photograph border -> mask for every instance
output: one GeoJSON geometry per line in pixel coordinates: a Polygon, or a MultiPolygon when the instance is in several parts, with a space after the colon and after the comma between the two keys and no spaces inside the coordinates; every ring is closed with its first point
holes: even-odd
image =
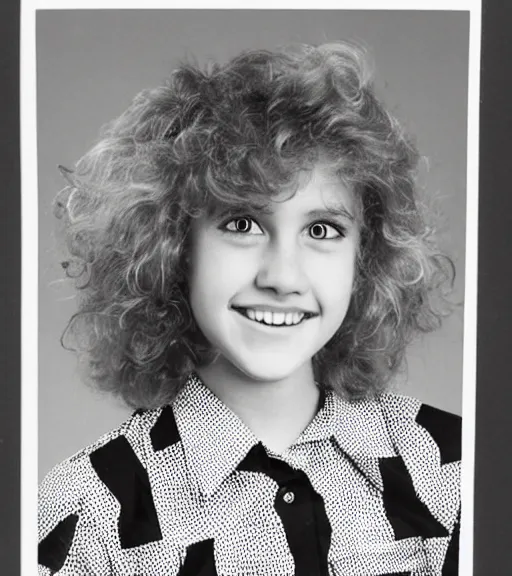
{"type": "MultiPolygon", "coordinates": [[[[22,561],[25,566],[32,566],[35,558],[36,527],[34,521],[34,512],[37,506],[37,350],[37,251],[34,247],[37,243],[37,141],[32,135],[36,134],[35,70],[35,10],[40,9],[100,8],[96,2],[35,1],[22,4],[22,87],[21,91],[23,208],[23,326],[23,376],[22,399],[23,414],[22,425],[23,443],[22,466],[22,520],[23,528],[22,561]]],[[[418,2],[414,9],[443,10],[471,10],[468,136],[467,207],[466,234],[466,286],[464,326],[463,445],[463,520],[461,534],[461,574],[472,574],[473,466],[474,462],[475,412],[476,336],[477,234],[472,232],[478,230],[478,146],[480,57],[480,2],[418,2]]],[[[405,9],[406,2],[375,2],[336,4],[336,9],[405,9]]],[[[133,2],[103,2],[101,8],[134,8],[138,5],[133,2]]],[[[183,6],[159,3],[144,4],[144,8],[179,8],[183,6]]],[[[236,6],[229,2],[210,7],[228,8],[236,6]]],[[[275,8],[290,8],[284,2],[275,8]]],[[[265,3],[259,2],[257,8],[266,8],[265,3]]],[[[207,7],[203,1],[201,8],[207,7]]],[[[315,9],[323,7],[315,5],[315,9]]]]}

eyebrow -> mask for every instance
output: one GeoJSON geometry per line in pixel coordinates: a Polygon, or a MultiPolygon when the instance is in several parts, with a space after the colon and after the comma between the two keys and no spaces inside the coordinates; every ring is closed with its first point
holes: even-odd
{"type": "MultiPolygon", "coordinates": [[[[309,219],[318,219],[334,217],[340,217],[348,220],[352,222],[356,221],[354,215],[347,209],[343,206],[340,206],[325,208],[314,209],[307,212],[306,217],[309,219]]],[[[228,207],[214,213],[214,217],[217,219],[222,219],[229,216],[238,214],[242,214],[246,211],[241,207],[232,208],[228,207]]],[[[273,211],[270,207],[263,207],[251,210],[258,214],[271,215],[273,211]]]]}
{"type": "Polygon", "coordinates": [[[341,217],[347,219],[352,223],[355,219],[352,213],[342,206],[337,206],[324,209],[318,209],[312,210],[306,215],[310,218],[317,219],[332,217],[332,216],[341,217]]]}

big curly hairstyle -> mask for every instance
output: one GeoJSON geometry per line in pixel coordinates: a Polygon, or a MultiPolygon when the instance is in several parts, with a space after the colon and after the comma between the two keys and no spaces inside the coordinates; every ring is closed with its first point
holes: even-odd
{"type": "Polygon", "coordinates": [[[445,290],[453,281],[453,263],[438,250],[420,209],[416,182],[418,158],[417,149],[375,95],[363,50],[345,43],[316,46],[302,45],[277,51],[252,51],[241,54],[225,65],[211,65],[205,69],[189,64],[181,65],[162,86],[141,92],[120,117],[106,126],[98,143],[71,170],[60,168],[68,182],[55,201],[56,215],[61,218],[70,258],[63,264],[68,276],[75,278],[80,303],[63,336],[64,345],[77,350],[88,375],[99,387],[121,396],[132,407],[154,407],[172,401],[191,369],[209,361],[212,352],[191,314],[187,294],[187,248],[192,219],[218,209],[218,205],[259,209],[267,204],[303,170],[312,167],[321,154],[355,191],[360,223],[360,242],[353,295],[346,318],[335,335],[313,359],[316,381],[349,399],[359,399],[380,393],[402,364],[406,346],[415,334],[437,329],[445,312],[445,290]]]}

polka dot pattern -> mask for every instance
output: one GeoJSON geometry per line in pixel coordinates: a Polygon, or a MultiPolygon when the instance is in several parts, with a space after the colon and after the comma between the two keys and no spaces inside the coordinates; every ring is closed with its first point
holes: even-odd
{"type": "MultiPolygon", "coordinates": [[[[217,574],[221,576],[296,576],[299,572],[289,545],[290,520],[284,523],[276,510],[276,498],[293,491],[290,486],[281,486],[263,466],[244,467],[243,462],[253,448],[261,444],[244,423],[204,386],[193,373],[171,407],[148,411],[137,411],[126,423],[54,468],[41,484],[39,506],[40,576],[60,575],[185,576],[195,574],[217,574]],[[128,464],[117,451],[108,470],[113,479],[105,483],[93,467],[94,453],[104,453],[119,444],[131,456],[128,464]],[[137,536],[144,544],[124,548],[120,532],[120,517],[129,532],[131,518],[137,518],[137,536]],[[133,504],[124,497],[117,499],[107,485],[134,486],[133,504]],[[147,511],[152,505],[161,532],[146,531],[141,518],[153,518],[147,511]],[[71,544],[59,550],[51,548],[63,526],[68,527],[67,537],[71,544]],[[208,565],[201,566],[199,551],[208,549],[208,565]],[[146,493],[141,498],[137,486],[144,484],[146,493]],[[48,566],[47,553],[52,553],[52,566],[48,566]]],[[[317,576],[380,576],[403,573],[413,576],[445,576],[457,573],[456,546],[450,544],[460,509],[460,461],[453,461],[453,438],[443,438],[444,425],[438,425],[436,409],[421,410],[423,404],[413,399],[387,393],[374,401],[350,403],[327,391],[320,412],[294,444],[280,455],[263,446],[262,456],[284,470],[295,470],[309,482],[326,514],[331,530],[326,566],[317,576]],[[391,475],[382,476],[381,470],[399,471],[396,483],[404,482],[415,509],[428,511],[428,517],[443,529],[434,536],[422,533],[416,521],[389,502],[399,494],[391,475]],[[414,530],[404,530],[400,539],[395,538],[396,523],[414,523],[414,530]]],[[[441,414],[447,430],[460,429],[456,416],[441,414]]],[[[283,506],[301,506],[300,490],[283,506]]]]}

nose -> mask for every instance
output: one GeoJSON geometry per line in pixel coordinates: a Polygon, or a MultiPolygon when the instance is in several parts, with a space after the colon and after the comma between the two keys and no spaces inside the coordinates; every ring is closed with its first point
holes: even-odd
{"type": "Polygon", "coordinates": [[[291,294],[302,294],[308,289],[308,280],[304,268],[303,256],[301,254],[300,246],[294,245],[286,245],[282,242],[276,242],[269,243],[262,257],[260,266],[256,278],[256,284],[258,288],[271,291],[280,296],[291,294]]]}

